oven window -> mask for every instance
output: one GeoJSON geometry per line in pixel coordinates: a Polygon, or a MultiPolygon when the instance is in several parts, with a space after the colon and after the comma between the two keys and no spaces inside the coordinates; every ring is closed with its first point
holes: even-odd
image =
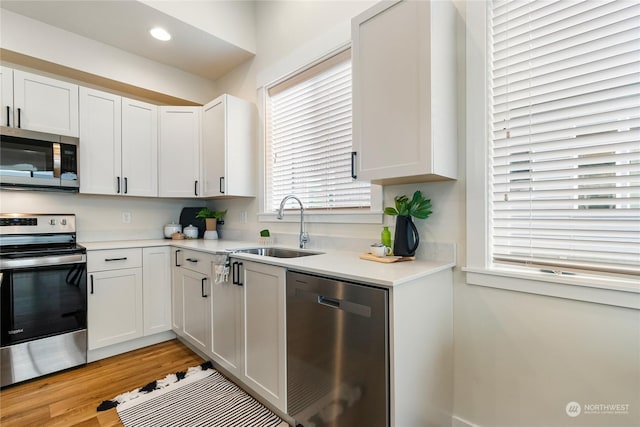
{"type": "Polygon", "coordinates": [[[86,264],[74,264],[68,265],[3,271],[2,285],[0,290],[2,347],[9,345],[86,328],[86,264]]]}

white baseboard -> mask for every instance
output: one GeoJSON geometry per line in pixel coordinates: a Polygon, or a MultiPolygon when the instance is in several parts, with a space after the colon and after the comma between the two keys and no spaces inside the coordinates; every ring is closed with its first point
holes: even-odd
{"type": "Polygon", "coordinates": [[[460,418],[456,416],[452,416],[452,427],[479,427],[461,418],[460,418]]]}
{"type": "Polygon", "coordinates": [[[152,335],[101,348],[87,351],[87,358],[89,363],[95,361],[134,350],[142,348],[147,346],[156,344],[176,338],[174,331],[165,331],[152,335]]]}

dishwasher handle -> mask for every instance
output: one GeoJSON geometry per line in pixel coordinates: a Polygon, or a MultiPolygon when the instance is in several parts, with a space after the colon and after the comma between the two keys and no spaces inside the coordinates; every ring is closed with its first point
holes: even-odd
{"type": "Polygon", "coordinates": [[[341,308],[340,305],[341,304],[340,300],[335,299],[321,295],[318,295],[317,300],[318,304],[319,304],[335,308],[341,308]]]}

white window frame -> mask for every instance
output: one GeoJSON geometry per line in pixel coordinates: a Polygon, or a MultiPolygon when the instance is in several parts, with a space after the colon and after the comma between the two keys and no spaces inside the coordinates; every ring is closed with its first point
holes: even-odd
{"type": "MultiPolygon", "coordinates": [[[[259,207],[258,222],[298,222],[299,218],[294,215],[285,215],[282,220],[277,220],[277,212],[265,212],[265,172],[266,116],[267,88],[275,84],[299,73],[350,47],[350,26],[332,31],[323,37],[309,43],[258,76],[258,99],[260,127],[260,150],[259,154],[260,162],[259,172],[260,180],[260,190],[258,199],[259,207]],[[344,38],[344,29],[347,29],[348,39],[344,38]],[[336,43],[336,38],[342,38],[341,42],[336,43]]],[[[371,184],[371,205],[369,209],[305,210],[305,222],[312,223],[333,223],[382,224],[384,219],[383,210],[383,191],[380,185],[371,184]]]]}
{"type": "Polygon", "coordinates": [[[640,282],[629,278],[590,274],[578,275],[570,277],[553,276],[547,273],[524,272],[514,268],[492,266],[489,249],[488,180],[489,175],[487,152],[488,148],[489,122],[488,102],[489,97],[487,67],[488,54],[487,2],[473,2],[466,2],[466,124],[466,190],[467,264],[465,268],[467,284],[500,289],[631,308],[640,310],[640,282]]]}

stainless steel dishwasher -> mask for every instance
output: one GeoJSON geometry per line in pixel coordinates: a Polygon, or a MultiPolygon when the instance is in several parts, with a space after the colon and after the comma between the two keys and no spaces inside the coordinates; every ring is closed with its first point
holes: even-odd
{"type": "Polygon", "coordinates": [[[307,427],[345,427],[362,426],[373,427],[389,425],[388,290],[380,288],[289,271],[287,275],[286,313],[287,317],[287,372],[288,412],[298,424],[307,427]]]}

